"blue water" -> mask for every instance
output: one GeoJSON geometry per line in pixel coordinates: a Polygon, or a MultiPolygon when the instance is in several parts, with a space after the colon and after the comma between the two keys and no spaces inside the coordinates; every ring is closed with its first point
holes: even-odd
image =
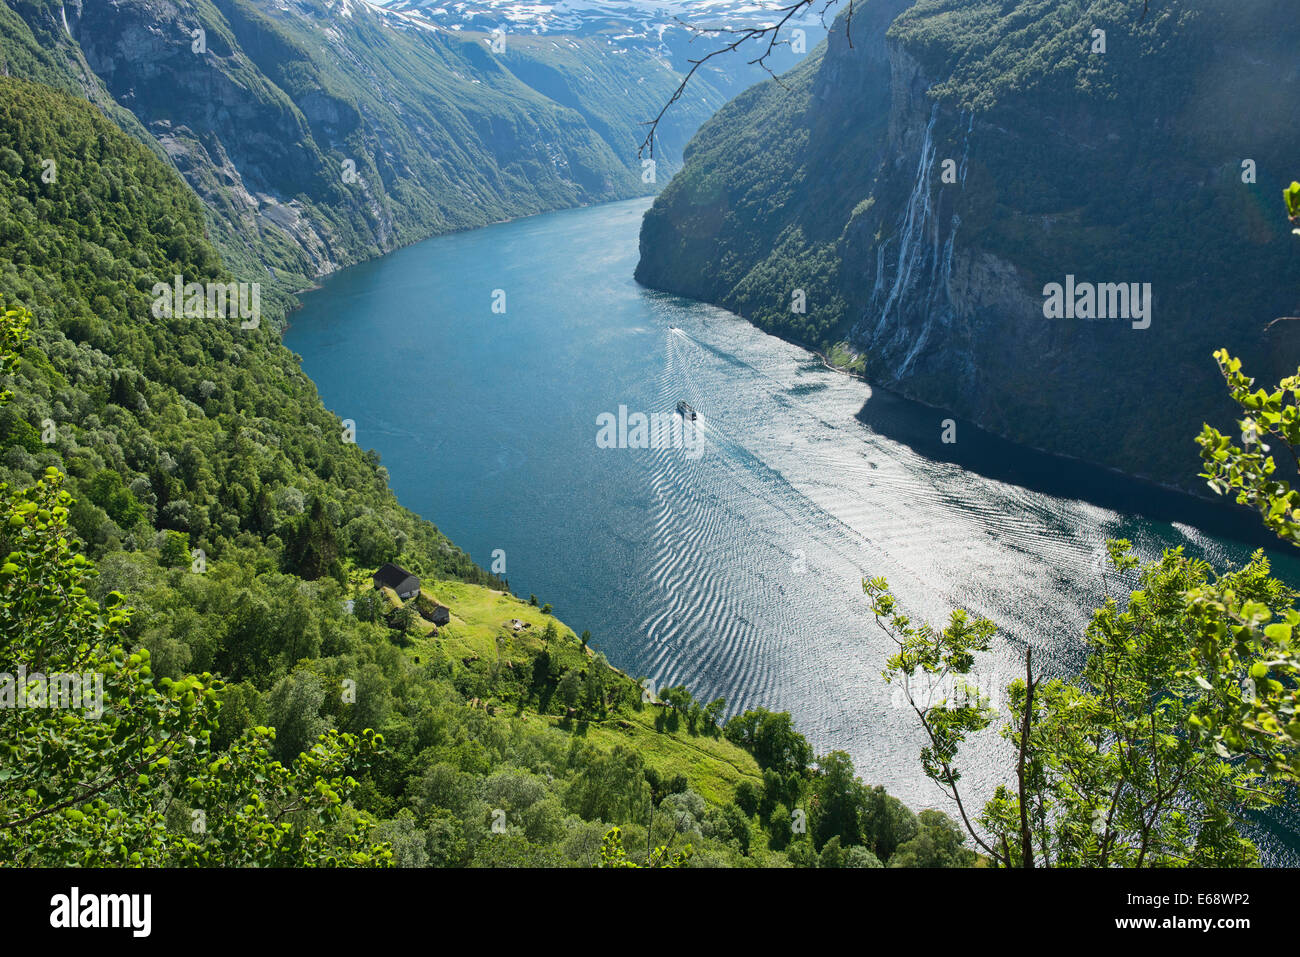
{"type": "MultiPolygon", "coordinates": [[[[991,617],[1003,630],[977,679],[998,689],[1021,672],[1025,643],[1034,644],[1036,665],[1063,674],[1082,663],[1084,622],[1103,596],[1101,562],[1107,537],[1129,537],[1145,557],[1180,544],[1220,565],[1244,562],[1259,538],[1251,514],[1204,508],[1188,499],[1001,443],[962,424],[957,446],[936,446],[942,415],[825,368],[820,360],[720,309],[646,290],[631,280],[646,199],[539,216],[434,239],[333,275],[305,299],[285,338],[333,411],[356,422],[358,443],[379,450],[401,502],[434,522],[486,568],[501,549],[513,592],[537,596],[621,668],[662,685],[685,682],[700,699],[726,696],[730,712],[757,705],[790,711],[819,751],[848,750],[863,777],[917,806],[943,806],[940,794],[918,769],[921,738],[913,717],[879,676],[893,645],[874,627],[859,586],[863,576],[885,575],[908,613],[938,621],[957,605],[991,617]],[[682,398],[698,409],[698,443],[690,448],[600,448],[597,417],[620,411],[671,414],[682,398]],[[505,314],[493,313],[495,290],[505,292],[505,314]]],[[[1003,743],[991,732],[970,743],[962,762],[970,789],[986,792],[1007,767],[1003,743]]],[[[1283,553],[1274,566],[1287,580],[1300,581],[1300,564],[1283,553]]]]}

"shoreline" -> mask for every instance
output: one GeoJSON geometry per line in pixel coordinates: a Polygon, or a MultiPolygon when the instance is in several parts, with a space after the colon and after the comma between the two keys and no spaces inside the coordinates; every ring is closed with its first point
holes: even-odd
{"type": "Polygon", "coordinates": [[[317,276],[315,280],[302,287],[286,288],[286,293],[292,301],[284,315],[284,327],[281,333],[281,340],[289,327],[289,316],[303,308],[299,296],[320,290],[325,280],[347,269],[376,261],[392,254],[430,240],[474,231],[542,216],[644,199],[655,199],[657,192],[640,194],[594,203],[581,203],[507,217],[472,226],[432,233],[400,244],[371,256],[338,266],[317,276]]]}
{"type": "Polygon", "coordinates": [[[649,289],[720,308],[743,320],[753,328],[800,348],[819,359],[823,366],[829,370],[862,382],[874,390],[880,390],[892,396],[943,414],[998,440],[1067,463],[1102,470],[1114,476],[1148,488],[1181,497],[1204,506],[1219,507],[1226,513],[1234,513],[1238,507],[1235,503],[1222,497],[1211,497],[1188,488],[1143,475],[1127,472],[1114,466],[1062,452],[1042,448],[1011,437],[968,418],[961,417],[951,410],[931,403],[894,386],[874,381],[866,375],[834,365],[825,352],[798,339],[762,328],[742,314],[733,312],[724,305],[706,300],[698,300],[673,291],[640,283],[649,289]]]}
{"type": "MultiPolygon", "coordinates": [[[[721,304],[695,298],[634,280],[643,288],[720,308],[746,322],[750,327],[788,343],[815,357],[825,369],[861,382],[894,398],[932,410],[995,440],[1059,463],[1064,471],[1080,468],[1098,471],[1148,492],[1171,496],[1189,506],[1189,510],[1210,510],[1225,521],[1247,516],[1233,501],[1198,492],[1190,488],[1127,472],[1117,467],[1025,443],[970,419],[960,417],[951,410],[928,402],[895,386],[873,381],[868,375],[835,365],[827,352],[791,336],[765,330],[740,313],[733,312],[721,304]]],[[[654,198],[652,193],[597,203],[582,204],[502,219],[475,227],[432,234],[359,262],[340,267],[319,277],[317,282],[296,292],[280,333],[282,344],[291,327],[290,316],[304,307],[297,294],[321,290],[325,280],[351,267],[377,261],[385,256],[430,240],[538,217],[654,198]]],[[[1099,495],[1065,493],[1030,482],[998,475],[974,463],[935,454],[904,436],[883,431],[884,436],[907,445],[931,460],[949,462],[977,474],[1048,494],[1080,498],[1093,504],[1127,514],[1147,514],[1133,507],[1123,508],[1099,495]]],[[[1168,521],[1180,521],[1203,531],[1194,516],[1168,517],[1168,521]]],[[[1257,537],[1239,532],[1228,536],[1256,545],[1257,537]]],[[[1222,530],[1210,534],[1223,535],[1222,530]]],[[[858,420],[864,421],[860,410],[858,420]]]]}

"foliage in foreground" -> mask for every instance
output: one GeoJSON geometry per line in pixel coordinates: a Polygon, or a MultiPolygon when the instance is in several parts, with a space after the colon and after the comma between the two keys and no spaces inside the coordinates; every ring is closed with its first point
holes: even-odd
{"type": "MultiPolygon", "coordinates": [[[[1025,676],[1006,688],[1008,709],[1001,731],[1014,757],[1013,784],[1000,786],[982,809],[968,807],[961,796],[960,745],[996,720],[989,701],[969,679],[997,632],[992,622],[956,609],[944,628],[913,622],[900,611],[883,578],[862,583],[878,622],[898,645],[885,673],[886,680],[900,683],[929,741],[921,752],[922,769],[948,793],[974,843],[998,866],[1245,866],[1257,862],[1256,848],[1241,832],[1247,813],[1278,802],[1300,779],[1300,653],[1294,631],[1300,624],[1295,592],[1274,577],[1261,549],[1244,568],[1220,572],[1176,549],[1140,568],[1127,540],[1109,543],[1111,569],[1121,577],[1136,574],[1136,587],[1123,603],[1112,598],[1094,613],[1085,635],[1090,655],[1078,680],[1045,680],[1033,674],[1032,647],[1025,651],[1025,676]],[[956,691],[937,701],[912,687],[956,680],[956,691]]],[[[1300,498],[1280,472],[1264,439],[1282,443],[1293,456],[1300,445],[1300,374],[1272,390],[1256,389],[1237,361],[1222,350],[1216,354],[1232,396],[1244,411],[1240,445],[1207,424],[1199,438],[1209,486],[1256,510],[1283,541],[1300,545],[1300,498]]]]}
{"type": "MultiPolygon", "coordinates": [[[[0,483],[1,536],[7,551],[0,572],[0,704],[0,860],[17,865],[166,864],[251,865],[387,863],[392,850],[366,840],[373,822],[360,816],[344,824],[344,802],[358,783],[349,772],[364,768],[364,755],[379,743],[371,733],[359,738],[330,731],[286,766],[271,757],[272,729],[256,727],[219,756],[211,748],[222,683],[207,673],[175,679],[154,674],[147,649],[129,651],[121,642],[129,617],[120,594],[112,591],[103,606],[86,592],[94,565],[74,548],[69,531],[70,498],[59,472],[51,467],[34,487],[16,493],[0,483]]],[[[20,343],[28,316],[11,309],[4,314],[4,343],[20,343]]]]}

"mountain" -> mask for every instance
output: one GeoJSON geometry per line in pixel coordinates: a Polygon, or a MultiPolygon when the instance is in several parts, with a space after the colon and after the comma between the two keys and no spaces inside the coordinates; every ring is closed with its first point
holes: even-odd
{"type": "MultiPolygon", "coordinates": [[[[450,29],[476,29],[482,31],[501,27],[513,33],[562,34],[578,35],[603,30],[615,23],[626,32],[655,32],[675,26],[705,28],[718,24],[740,27],[772,22],[773,12],[784,4],[749,0],[559,0],[555,2],[520,3],[516,0],[378,0],[377,5],[442,21],[450,29]]],[[[810,12],[798,18],[798,23],[820,22],[810,12]]]]}
{"type": "Polygon", "coordinates": [[[5,72],[83,94],[132,135],[154,142],[204,202],[215,242],[241,279],[265,281],[280,296],[310,284],[325,273],[425,237],[553,209],[651,193],[679,167],[681,149],[695,130],[733,91],[733,76],[757,77],[753,67],[705,72],[659,126],[653,177],[637,155],[645,129],[682,80],[661,43],[631,42],[630,33],[651,31],[654,21],[641,4],[604,3],[597,19],[567,17],[497,45],[490,31],[499,23],[468,11],[447,25],[431,10],[386,8],[356,0],[110,0],[100,3],[15,0],[0,10],[0,62],[5,72]]]}
{"type": "MultiPolygon", "coordinates": [[[[519,3],[514,0],[463,0],[447,4],[438,0],[391,0],[379,8],[421,29],[477,37],[489,45],[498,38],[502,58],[515,76],[549,98],[577,110],[623,157],[638,149],[647,136],[646,122],[658,115],[674,91],[663,86],[665,77],[679,83],[696,61],[730,40],[721,30],[738,31],[771,23],[784,4],[772,0],[756,3],[751,0],[566,0],[556,3],[519,3]]],[[[754,57],[714,57],[697,71],[682,100],[669,108],[656,130],[654,154],[665,180],[680,166],[682,149],[701,123],[732,95],[798,63],[827,32],[819,18],[807,12],[790,20],[789,29],[800,31],[798,50],[790,43],[774,46],[766,66],[750,62],[754,57]]]]}
{"type": "MultiPolygon", "coordinates": [[[[284,3],[127,0],[83,5],[33,1],[15,6],[40,46],[78,76],[82,88],[101,87],[148,131],[212,212],[220,245],[233,261],[257,261],[265,279],[289,273],[294,284],[425,236],[548,209],[627,196],[640,189],[639,176],[578,115],[529,89],[472,40],[395,29],[364,4],[305,2],[284,3]]],[[[17,42],[13,31],[5,37],[6,48],[17,42]]]]}
{"type": "MultiPolygon", "coordinates": [[[[1201,633],[1186,604],[1186,559],[1167,554],[1162,579],[1148,566],[1128,612],[1108,604],[1087,640],[1129,675],[1121,724],[1098,693],[1053,680],[1043,685],[1046,721],[1026,720],[1021,760],[1084,761],[1084,776],[1027,776],[1020,791],[1051,815],[1016,815],[1018,799],[1002,789],[981,820],[1000,832],[977,857],[954,822],[935,809],[914,814],[880,788],[864,785],[842,751],[817,757],[788,715],[754,709],[721,722],[725,701],[699,702],[682,686],[655,691],[615,668],[535,598],[520,599],[394,498],[376,453],[360,450],[276,335],[284,302],[268,302],[264,325],[243,314],[245,288],[207,232],[254,262],[270,248],[264,234],[241,236],[225,209],[205,207],[176,169],[190,148],[211,159],[223,138],[170,125],[162,83],[177,84],[176,101],[240,147],[239,180],[314,181],[312,163],[334,128],[375,133],[374,102],[331,99],[323,84],[285,93],[310,67],[278,31],[245,33],[262,67],[229,45],[251,8],[187,7],[227,30],[206,33],[232,72],[174,71],[151,20],[124,27],[126,81],[105,51],[70,39],[85,10],[36,3],[0,8],[4,65],[43,82],[0,76],[0,665],[6,705],[0,708],[0,859],[13,866],[524,866],[631,865],[868,867],[957,866],[1015,862],[1008,833],[1024,833],[1023,862],[1040,835],[1047,864],[1131,852],[1139,863],[1254,863],[1255,850],[1226,809],[1261,782],[1253,771],[1202,760],[1202,742],[1165,709],[1121,756],[1097,750],[1095,729],[1143,729],[1151,688],[1180,703],[1195,676],[1215,695],[1240,694],[1241,675],[1268,676],[1287,625],[1268,626],[1268,662],[1213,654],[1215,688],[1168,635],[1201,633]],[[371,584],[371,571],[393,561],[421,580],[407,600],[371,584]],[[107,685],[94,708],[72,704],[63,677],[107,685]],[[1190,792],[1159,783],[1169,762],[1193,770],[1190,792]],[[204,115],[193,86],[207,81],[212,98],[204,115]],[[183,278],[201,291],[170,292],[183,278]],[[1109,799],[1118,826],[1097,809],[1109,799]],[[1059,714],[1088,712],[1077,726],[1059,714]]],[[[399,235],[397,194],[371,181],[361,205],[334,198],[256,196],[287,260],[312,265],[311,236],[350,255],[399,235]]],[[[1293,594],[1256,566],[1210,585],[1200,564],[1192,585],[1223,589],[1261,624],[1293,594]]],[[[926,708],[941,739],[924,756],[935,781],[954,782],[953,750],[986,716],[964,703],[926,708]]],[[[933,630],[910,622],[877,578],[864,587],[889,632],[907,639],[894,674],[928,668],[933,630]]],[[[994,627],[955,612],[935,653],[963,673],[994,627]]],[[[923,144],[903,236],[937,231],[923,144]]],[[[951,72],[953,96],[1013,95],[1022,78],[990,86],[979,70],[965,88],[968,49],[951,72]]],[[[478,139],[519,162],[518,124],[478,139]]],[[[909,293],[911,268],[927,244],[904,241],[897,288],[909,293]]],[[[794,79],[833,64],[834,46],[794,79]]],[[[832,163],[818,189],[840,188],[832,163]]],[[[953,275],[945,254],[928,268],[953,275]]],[[[723,222],[700,202],[701,223],[723,222]]],[[[940,142],[929,119],[922,144],[940,142]]],[[[726,182],[694,195],[722,197],[726,182]]],[[[484,174],[509,177],[510,162],[484,174]]]]}
{"type": "MultiPolygon", "coordinates": [[[[781,18],[786,4],[777,0],[560,0],[554,3],[519,3],[515,0],[388,0],[383,9],[418,19],[421,24],[449,30],[490,34],[497,29],[509,36],[539,36],[598,39],[613,56],[626,57],[650,54],[682,75],[691,68],[691,62],[732,39],[716,29],[735,31],[766,26],[781,18]]],[[[702,83],[730,95],[793,66],[826,35],[825,25],[813,9],[799,11],[788,23],[789,31],[802,30],[799,51],[788,43],[774,47],[767,69],[751,62],[757,54],[714,59],[697,74],[702,83]]]]}
{"type": "MultiPolygon", "coordinates": [[[[668,98],[680,79],[658,61],[629,65],[593,45],[565,52],[565,58],[588,64],[601,88],[585,99],[586,114],[517,78],[510,65],[544,74],[550,53],[528,53],[525,43],[512,44],[509,58],[496,56],[480,37],[425,27],[359,2],[304,0],[283,3],[129,0],[90,4],[23,0],[0,16],[0,51],[7,72],[83,93],[131,133],[154,140],[206,204],[215,240],[242,277],[297,289],[325,272],[430,235],[551,209],[627,197],[648,190],[629,127],[641,120],[605,93],[638,83],[643,111],[668,98]]],[[[702,95],[680,106],[677,148],[724,96],[702,95]]],[[[673,169],[670,149],[663,159],[665,175],[673,169]]]]}
{"type": "MultiPolygon", "coordinates": [[[[738,96],[702,128],[688,147],[685,165],[644,218],[637,278],[647,285],[724,305],[775,333],[816,348],[855,356],[872,381],[957,415],[1016,441],[1186,488],[1200,487],[1194,437],[1202,422],[1231,420],[1211,351],[1225,345],[1270,380],[1293,369],[1300,341],[1291,323],[1272,320],[1297,314],[1300,265],[1279,192],[1296,175],[1300,144],[1300,75],[1293,54],[1300,31],[1281,0],[1152,3],[1144,20],[1140,4],[1120,0],[972,3],[949,0],[873,0],[855,7],[850,45],[842,13],[825,44],[792,72],[738,96]],[[1048,318],[1050,286],[1073,284],[1150,284],[1150,325],[1140,318],[1048,318]]],[[[1121,313],[1118,286],[1102,298],[1121,313]]]]}

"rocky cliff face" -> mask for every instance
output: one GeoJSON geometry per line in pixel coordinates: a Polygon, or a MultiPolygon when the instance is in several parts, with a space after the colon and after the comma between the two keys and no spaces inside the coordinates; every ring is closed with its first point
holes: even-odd
{"type": "Polygon", "coordinates": [[[1226,420],[1228,411],[1210,354],[1219,345],[1243,354],[1262,378],[1300,364],[1300,341],[1290,323],[1270,321],[1300,311],[1300,246],[1289,234],[1279,190],[1300,168],[1300,73],[1290,50],[1298,37],[1280,2],[1167,4],[1142,23],[1114,2],[1073,3],[1036,24],[1012,3],[1000,12],[938,0],[867,3],[854,18],[852,47],[840,21],[817,60],[729,104],[696,135],[685,167],[645,218],[638,278],[647,284],[717,302],[780,334],[819,348],[845,338],[865,355],[872,380],[1021,442],[1192,488],[1199,462],[1191,440],[1204,419],[1226,420]],[[1045,289],[1055,283],[1081,297],[1055,319],[1045,315],[1045,289]],[[1088,284],[1103,291],[1101,304],[1088,308],[1088,284]],[[794,290],[803,291],[807,310],[799,313],[794,290]]]}
{"type": "MultiPolygon", "coordinates": [[[[354,0],[119,0],[20,0],[14,17],[0,17],[0,58],[12,72],[64,86],[78,87],[124,126],[155,141],[204,201],[221,251],[242,276],[297,287],[330,270],[433,234],[557,208],[621,198],[649,191],[636,150],[638,123],[670,96],[680,77],[647,51],[618,58],[598,39],[565,40],[562,68],[587,81],[578,94],[562,97],[538,83],[561,47],[550,38],[511,37],[503,50],[493,50],[486,36],[445,29],[354,0]]],[[[670,176],[685,139],[724,98],[707,85],[674,117],[658,174],[670,176]]]]}

